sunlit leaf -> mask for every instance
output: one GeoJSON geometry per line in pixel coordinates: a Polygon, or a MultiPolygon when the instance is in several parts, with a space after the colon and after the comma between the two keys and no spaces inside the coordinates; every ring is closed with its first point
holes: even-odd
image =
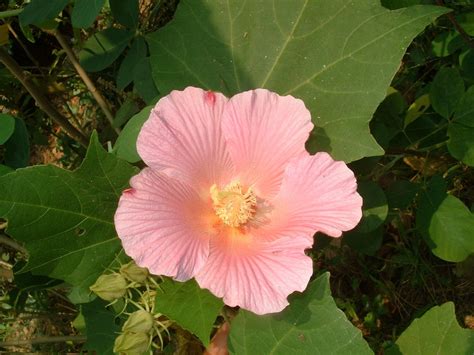
{"type": "Polygon", "coordinates": [[[127,123],[124,127],[117,140],[114,146],[113,150],[119,158],[123,159],[131,163],[137,162],[141,160],[137,152],[136,145],[137,138],[140,130],[145,121],[147,120],[153,107],[154,106],[148,106],[143,109],[137,114],[132,117],[127,123]]]}
{"type": "Polygon", "coordinates": [[[447,10],[440,7],[418,6],[392,11],[381,6],[379,0],[361,1],[352,0],[314,1],[301,0],[253,1],[189,1],[181,1],[173,21],[147,38],[152,56],[153,75],[159,91],[163,94],[192,85],[223,92],[228,95],[256,87],[265,87],[284,95],[288,94],[301,98],[312,113],[316,128],[312,137],[317,150],[330,151],[335,158],[350,161],[365,157],[384,153],[369,133],[368,124],[377,106],[384,98],[387,88],[400,65],[400,60],[412,39],[428,24],[447,10]]]}
{"type": "Polygon", "coordinates": [[[350,323],[342,311],[338,309],[330,293],[329,278],[329,273],[325,273],[310,283],[304,294],[296,294],[290,298],[290,305],[279,314],[258,316],[250,312],[241,310],[232,323],[229,344],[230,351],[234,354],[326,354],[374,354],[362,336],[361,332],[350,323]]]}
{"type": "Polygon", "coordinates": [[[24,243],[29,253],[28,265],[23,270],[64,280],[81,288],[86,295],[90,293],[88,288],[104,270],[110,266],[121,249],[121,245],[114,228],[113,217],[121,191],[127,187],[129,178],[136,173],[137,169],[109,154],[102,147],[94,134],[85,159],[80,168],[72,172],[53,166],[36,166],[24,169],[0,177],[0,217],[8,221],[8,234],[20,242],[24,243]]]}
{"type": "Polygon", "coordinates": [[[461,328],[456,319],[454,305],[451,301],[440,306],[436,306],[427,311],[422,317],[415,319],[405,331],[401,334],[396,343],[396,347],[390,349],[387,353],[389,355],[396,355],[400,354],[407,355],[457,354],[462,355],[474,354],[474,331],[461,328]]]}
{"type": "Polygon", "coordinates": [[[156,296],[155,310],[165,315],[176,322],[182,327],[192,332],[206,345],[209,343],[211,331],[214,323],[221,309],[224,305],[222,301],[214,296],[207,290],[200,288],[197,283],[193,280],[185,282],[176,282],[166,278],[161,284],[156,296]]]}

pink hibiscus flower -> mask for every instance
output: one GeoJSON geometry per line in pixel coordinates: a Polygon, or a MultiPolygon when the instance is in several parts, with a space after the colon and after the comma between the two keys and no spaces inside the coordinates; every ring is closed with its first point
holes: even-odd
{"type": "Polygon", "coordinates": [[[312,246],[314,232],[320,232],[335,237],[355,226],[361,218],[362,199],[356,191],[357,185],[353,173],[343,162],[335,161],[325,152],[310,156],[305,150],[305,143],[313,126],[309,112],[302,101],[291,96],[280,96],[263,88],[238,94],[229,99],[221,94],[190,87],[182,91],[174,91],[159,101],[139,134],[137,148],[140,156],[148,166],[131,180],[131,188],[123,192],[115,217],[115,225],[125,251],[140,267],[146,267],[154,274],[169,276],[181,282],[195,277],[200,286],[208,289],[230,306],[239,306],[258,314],[279,312],[288,304],[287,295],[305,289],[312,274],[312,260],[304,252],[312,246]]]}

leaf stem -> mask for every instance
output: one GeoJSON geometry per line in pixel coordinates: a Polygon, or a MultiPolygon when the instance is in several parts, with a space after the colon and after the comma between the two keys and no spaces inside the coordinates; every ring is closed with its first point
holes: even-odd
{"type": "Polygon", "coordinates": [[[76,140],[86,148],[88,145],[88,139],[84,133],[74,126],[60,113],[56,109],[49,101],[38,86],[30,80],[29,73],[24,71],[16,61],[10,56],[5,48],[0,47],[0,60],[7,68],[20,82],[35,100],[40,109],[43,111],[54,121],[71,137],[76,140]]]}

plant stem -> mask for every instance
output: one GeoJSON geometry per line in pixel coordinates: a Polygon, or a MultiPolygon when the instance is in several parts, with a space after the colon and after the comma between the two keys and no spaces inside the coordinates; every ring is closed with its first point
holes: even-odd
{"type": "Polygon", "coordinates": [[[86,72],[80,64],[75,54],[69,45],[66,40],[58,30],[54,30],[53,34],[65,52],[68,58],[92,95],[104,113],[109,122],[115,130],[116,133],[119,134],[121,129],[113,127],[113,122],[114,118],[110,110],[109,106],[92,81],[86,72]]]}
{"type": "Polygon", "coordinates": [[[40,67],[39,63],[34,57],[25,45],[21,40],[12,26],[8,23],[7,25],[9,31],[13,36],[21,47],[27,56],[33,64],[39,71],[40,73],[44,74],[44,70],[40,67]]]}
{"type": "Polygon", "coordinates": [[[76,140],[86,148],[88,145],[88,137],[74,126],[60,113],[56,109],[49,101],[38,86],[30,80],[29,73],[23,71],[23,70],[18,64],[8,53],[5,48],[0,47],[0,60],[8,69],[21,83],[35,100],[40,109],[43,111],[54,121],[72,138],[76,140]]]}
{"type": "Polygon", "coordinates": [[[0,342],[0,347],[19,346],[49,343],[58,343],[70,341],[75,342],[84,342],[88,339],[86,337],[81,335],[75,336],[49,336],[37,337],[32,339],[26,340],[16,340],[0,342]]]}

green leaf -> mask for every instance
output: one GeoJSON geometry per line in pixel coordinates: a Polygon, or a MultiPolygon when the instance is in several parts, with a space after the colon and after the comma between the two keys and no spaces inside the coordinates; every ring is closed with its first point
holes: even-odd
{"type": "Polygon", "coordinates": [[[153,80],[152,75],[151,63],[149,57],[145,57],[140,60],[137,64],[134,71],[134,88],[143,100],[148,104],[156,103],[159,93],[153,80]]]}
{"type": "Polygon", "coordinates": [[[79,53],[80,62],[84,69],[90,72],[94,72],[102,70],[106,68],[114,62],[126,47],[129,41],[133,36],[132,32],[126,30],[114,28],[108,28],[95,34],[86,41],[83,49],[79,53]]]}
{"type": "Polygon", "coordinates": [[[386,192],[387,201],[390,209],[404,209],[408,207],[413,201],[420,188],[419,184],[414,183],[406,180],[400,180],[396,181],[390,185],[386,192]]]}
{"type": "Polygon", "coordinates": [[[86,333],[87,341],[83,347],[91,353],[102,354],[100,355],[114,354],[113,350],[115,338],[117,337],[121,327],[115,322],[116,318],[115,314],[106,308],[107,302],[106,302],[98,298],[90,303],[85,304],[81,306],[81,312],[84,317],[86,325],[86,333]]]}
{"type": "Polygon", "coordinates": [[[0,164],[0,177],[14,171],[13,169],[7,166],[0,164]]]}
{"type": "Polygon", "coordinates": [[[113,152],[115,152],[118,157],[127,161],[131,163],[135,163],[141,160],[137,152],[136,143],[140,129],[149,116],[153,106],[148,106],[141,111],[130,119],[125,126],[119,136],[114,146],[113,152]]]}
{"type": "Polygon", "coordinates": [[[329,278],[329,273],[325,273],[310,283],[308,287],[304,293],[291,296],[290,305],[279,314],[259,316],[247,311],[241,310],[232,323],[229,344],[230,352],[236,354],[284,354],[373,354],[363,337],[361,332],[349,322],[342,311],[338,309],[330,293],[329,278]]]}
{"type": "Polygon", "coordinates": [[[393,11],[381,7],[379,0],[361,1],[352,0],[314,1],[302,0],[250,1],[230,0],[226,2],[181,0],[174,18],[168,25],[147,37],[152,59],[153,76],[158,89],[162,94],[191,85],[223,92],[228,95],[259,87],[267,88],[284,95],[288,94],[301,98],[312,114],[316,128],[312,137],[318,150],[328,151],[337,159],[352,161],[367,156],[380,155],[384,153],[369,132],[368,124],[374,111],[385,96],[386,90],[400,65],[400,60],[412,39],[432,21],[447,10],[441,7],[419,6],[393,11]]]}
{"type": "Polygon", "coordinates": [[[358,229],[344,233],[343,242],[350,246],[352,248],[364,254],[371,256],[375,255],[375,254],[381,246],[383,241],[383,228],[378,228],[367,233],[363,233],[356,230],[358,229]]]}
{"type": "Polygon", "coordinates": [[[371,131],[377,141],[382,147],[387,148],[392,138],[398,134],[402,130],[403,126],[401,117],[401,113],[405,111],[406,107],[406,104],[402,95],[396,90],[390,87],[387,95],[378,107],[370,124],[371,131]]]}
{"type": "Polygon", "coordinates": [[[123,25],[132,29],[137,27],[138,23],[139,15],[139,7],[138,0],[109,0],[111,10],[114,17],[119,23],[123,25]]]}
{"type": "Polygon", "coordinates": [[[435,255],[446,261],[459,262],[465,260],[469,255],[474,253],[474,216],[464,203],[454,196],[448,195],[442,202],[436,210],[431,219],[429,230],[430,239],[437,245],[431,250],[435,255]]]}
{"type": "Polygon", "coordinates": [[[371,181],[365,181],[363,182],[359,182],[358,187],[358,191],[363,199],[363,205],[362,209],[363,215],[361,220],[356,229],[359,233],[367,233],[373,231],[383,224],[388,214],[388,206],[384,191],[375,183],[371,181]]]}
{"type": "Polygon", "coordinates": [[[434,55],[438,57],[445,57],[450,55],[462,48],[465,45],[462,38],[457,31],[453,31],[449,32],[445,31],[442,32],[434,38],[431,45],[431,49],[434,55]]]}
{"type": "Polygon", "coordinates": [[[26,126],[23,120],[15,117],[15,128],[13,133],[8,140],[4,145],[5,149],[4,160],[4,164],[14,169],[25,167],[29,164],[30,148],[28,133],[26,126]]]}
{"type": "Polygon", "coordinates": [[[141,37],[137,37],[133,42],[127,54],[122,62],[118,72],[116,81],[117,83],[117,88],[122,91],[126,86],[132,82],[134,78],[134,73],[137,66],[142,58],[146,57],[147,53],[147,46],[145,40],[141,37]]]}
{"type": "Polygon", "coordinates": [[[450,123],[448,127],[448,133],[449,139],[447,145],[449,151],[452,156],[462,161],[467,165],[474,166],[474,86],[471,86],[462,98],[456,110],[454,118],[450,123]]]}
{"type": "Polygon", "coordinates": [[[13,133],[15,129],[15,119],[13,116],[6,114],[0,113],[0,145],[5,143],[10,137],[13,133]]]}
{"type": "Polygon", "coordinates": [[[17,240],[24,243],[30,254],[27,266],[23,270],[64,280],[74,286],[80,286],[86,296],[90,293],[88,288],[106,268],[111,265],[122,247],[114,229],[113,218],[121,191],[127,187],[130,177],[137,173],[137,169],[109,154],[101,146],[94,133],[85,159],[80,168],[72,172],[53,166],[36,166],[18,170],[0,178],[0,216],[8,221],[8,234],[17,240]]]}
{"type": "Polygon", "coordinates": [[[396,343],[396,348],[388,350],[387,354],[420,355],[443,354],[474,354],[474,331],[461,328],[457,322],[453,302],[447,302],[440,306],[436,306],[427,311],[421,318],[415,319],[405,331],[401,334],[396,343]]]}
{"type": "Polygon", "coordinates": [[[71,17],[72,25],[76,28],[87,28],[92,25],[99,14],[103,6],[104,6],[105,0],[76,0],[74,6],[71,17]]]}
{"type": "Polygon", "coordinates": [[[430,93],[430,99],[433,109],[442,116],[447,119],[451,117],[459,101],[464,94],[465,89],[463,80],[460,75],[458,70],[455,68],[448,68],[444,67],[439,70],[436,75],[431,86],[430,93]]]}
{"type": "Polygon", "coordinates": [[[474,240],[471,235],[474,235],[474,216],[464,204],[457,198],[446,193],[446,182],[439,176],[435,176],[429,182],[421,194],[419,206],[417,212],[416,224],[418,228],[427,241],[433,253],[440,258],[447,261],[458,262],[462,261],[474,252],[474,240]]]}
{"type": "Polygon", "coordinates": [[[55,19],[58,14],[64,9],[68,2],[68,0],[32,0],[24,9],[19,15],[20,25],[21,27],[25,27],[32,24],[40,27],[44,23],[55,19]]]}
{"type": "Polygon", "coordinates": [[[114,119],[113,124],[114,127],[120,127],[124,124],[134,115],[138,112],[140,111],[137,104],[136,104],[134,100],[128,98],[125,101],[121,106],[117,112],[114,119]]]}
{"type": "Polygon", "coordinates": [[[156,312],[163,314],[175,321],[182,327],[192,332],[207,346],[209,342],[213,325],[221,309],[224,305],[222,301],[214,296],[207,290],[201,289],[197,283],[193,280],[185,282],[176,282],[167,278],[160,284],[160,288],[157,292],[155,307],[156,312]]]}
{"type": "Polygon", "coordinates": [[[470,12],[464,12],[460,14],[456,15],[456,19],[461,27],[471,36],[474,36],[474,12],[472,11],[470,12]]]}

